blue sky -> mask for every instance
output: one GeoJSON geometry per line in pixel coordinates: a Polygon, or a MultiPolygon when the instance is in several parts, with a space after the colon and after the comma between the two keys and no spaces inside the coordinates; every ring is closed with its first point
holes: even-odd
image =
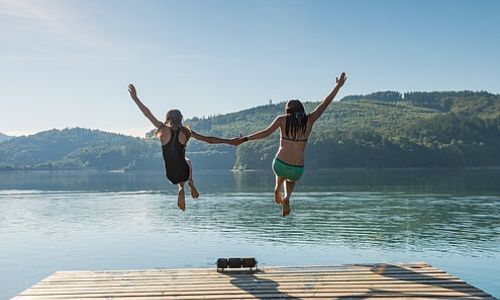
{"type": "Polygon", "coordinates": [[[445,90],[483,90],[500,93],[500,1],[424,1],[205,1],[198,1],[0,0],[0,79],[3,85],[0,100],[0,132],[15,135],[28,134],[53,128],[84,127],[142,136],[151,126],[131,101],[127,92],[127,83],[134,83],[143,101],[160,120],[169,108],[178,108],[188,117],[227,113],[267,103],[271,99],[276,103],[291,98],[313,101],[322,100],[334,85],[336,75],[343,71],[348,73],[348,81],[339,95],[367,93],[383,90],[414,91],[445,90]]]}

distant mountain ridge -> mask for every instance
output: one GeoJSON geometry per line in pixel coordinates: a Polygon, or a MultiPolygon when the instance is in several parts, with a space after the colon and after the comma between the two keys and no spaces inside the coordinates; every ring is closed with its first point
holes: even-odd
{"type": "Polygon", "coordinates": [[[75,169],[86,168],[109,169],[121,169],[139,163],[149,164],[150,156],[155,156],[155,142],[123,135],[81,128],[59,130],[55,129],[28,136],[17,137],[4,142],[0,147],[0,165],[5,168],[34,169],[75,169]],[[130,151],[137,148],[144,153],[138,157],[130,151]]]}
{"type": "MultiPolygon", "coordinates": [[[[500,95],[483,92],[420,92],[402,93],[387,91],[365,95],[349,96],[331,104],[317,123],[310,137],[306,152],[306,164],[312,168],[357,167],[435,167],[500,166],[500,95]]],[[[0,169],[80,169],[90,168],[108,170],[164,169],[159,142],[151,137],[145,139],[81,128],[51,130],[25,137],[17,137],[0,143],[0,169]]],[[[245,143],[238,147],[226,145],[211,145],[194,140],[190,141],[187,147],[187,154],[196,168],[241,169],[254,169],[269,168],[278,147],[278,133],[266,139],[245,143]]],[[[284,102],[256,107],[232,113],[204,118],[194,118],[184,121],[197,132],[214,136],[231,137],[251,133],[264,128],[279,114],[284,112],[284,102]]],[[[305,102],[306,111],[311,111],[319,102],[305,102]]]]}

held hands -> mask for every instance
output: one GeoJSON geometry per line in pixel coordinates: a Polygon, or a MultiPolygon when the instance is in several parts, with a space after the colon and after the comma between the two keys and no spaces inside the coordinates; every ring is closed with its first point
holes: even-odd
{"type": "Polygon", "coordinates": [[[137,93],[135,88],[133,84],[129,84],[128,86],[128,90],[130,94],[130,95],[133,99],[137,99],[137,93]]]}
{"type": "Polygon", "coordinates": [[[345,72],[342,72],[339,79],[339,77],[336,77],[336,82],[338,88],[342,87],[345,82],[347,78],[345,72]]]}
{"type": "Polygon", "coordinates": [[[248,141],[248,138],[243,137],[243,136],[241,133],[240,136],[232,139],[230,141],[229,139],[229,144],[234,146],[238,146],[247,141],[248,141]]]}
{"type": "Polygon", "coordinates": [[[244,138],[240,137],[236,137],[238,138],[234,138],[230,140],[229,139],[229,144],[234,146],[238,146],[244,142],[245,142],[244,138]]]}
{"type": "Polygon", "coordinates": [[[232,138],[234,139],[230,139],[228,143],[231,145],[235,146],[239,146],[241,143],[240,138],[232,138]]]}

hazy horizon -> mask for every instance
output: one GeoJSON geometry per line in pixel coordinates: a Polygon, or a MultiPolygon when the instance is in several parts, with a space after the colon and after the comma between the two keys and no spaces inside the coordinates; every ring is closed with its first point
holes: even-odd
{"type": "MultiPolygon", "coordinates": [[[[113,133],[127,135],[137,137],[145,137],[146,133],[154,129],[154,125],[147,126],[140,128],[95,128],[76,125],[74,126],[67,126],[48,128],[44,128],[36,130],[31,132],[27,132],[23,131],[10,133],[6,132],[0,131],[0,133],[13,137],[27,136],[54,129],[61,130],[65,129],[78,128],[76,127],[113,133]]],[[[221,115],[233,113],[248,109],[255,107],[262,106],[269,103],[264,104],[258,104],[252,107],[245,107],[240,109],[236,111],[232,111],[221,114],[221,115]]],[[[449,91],[437,91],[411,91],[414,92],[451,92],[449,91]]],[[[208,117],[210,116],[194,116],[190,118],[201,118],[208,117]]],[[[471,91],[474,92],[487,92],[493,94],[497,94],[486,91],[471,91]]],[[[283,103],[286,101],[272,102],[275,104],[283,103]]],[[[340,98],[335,100],[336,101],[342,100],[340,98]]],[[[404,93],[409,91],[402,92],[400,91],[398,92],[404,93]]],[[[460,91],[452,91],[455,92],[462,92],[460,91]]]]}

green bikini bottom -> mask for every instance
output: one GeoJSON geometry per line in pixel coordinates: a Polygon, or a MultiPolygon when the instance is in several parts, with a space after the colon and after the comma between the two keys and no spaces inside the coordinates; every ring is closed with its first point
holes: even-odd
{"type": "Polygon", "coordinates": [[[277,158],[275,158],[273,162],[273,169],[276,175],[281,177],[285,177],[287,179],[292,181],[296,181],[300,179],[304,170],[304,166],[300,166],[288,164],[277,158]]]}

